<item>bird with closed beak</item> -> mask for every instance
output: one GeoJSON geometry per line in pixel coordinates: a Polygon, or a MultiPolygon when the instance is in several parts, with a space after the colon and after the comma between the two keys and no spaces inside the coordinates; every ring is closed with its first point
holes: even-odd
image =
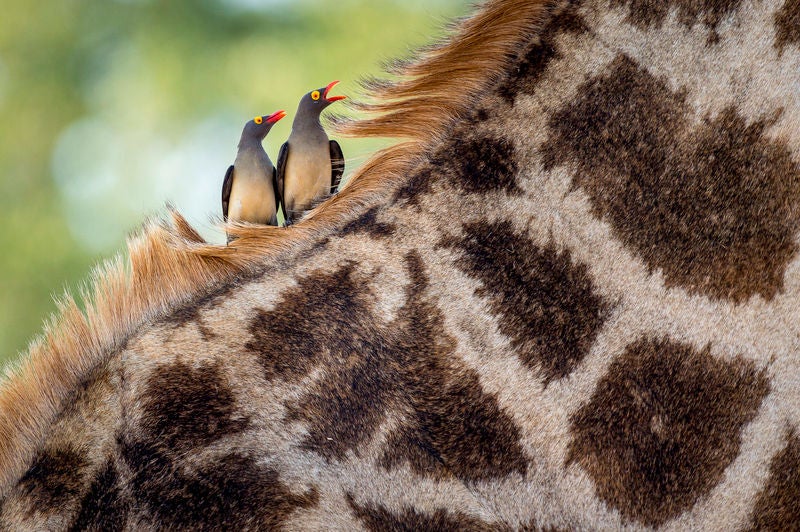
{"type": "Polygon", "coordinates": [[[336,191],[344,171],[344,157],[338,142],[329,139],[320,122],[320,113],[331,104],[346,97],[328,94],[339,81],[335,81],[322,88],[314,90],[304,95],[300,100],[289,138],[280,149],[277,166],[277,180],[287,223],[291,223],[303,211],[313,206],[315,202],[336,191]]]}
{"type": "Polygon", "coordinates": [[[277,209],[280,201],[276,178],[276,170],[262,144],[273,125],[287,115],[281,110],[267,116],[258,116],[246,123],[243,129],[234,164],[229,167],[225,175],[222,188],[222,212],[225,220],[240,221],[262,224],[277,225],[277,209]]]}

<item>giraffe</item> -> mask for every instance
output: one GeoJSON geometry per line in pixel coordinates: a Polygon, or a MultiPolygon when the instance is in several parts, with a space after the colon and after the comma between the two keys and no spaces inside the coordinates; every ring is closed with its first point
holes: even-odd
{"type": "Polygon", "coordinates": [[[84,308],[65,298],[58,316],[0,388],[0,524],[7,529],[568,530],[752,530],[796,528],[800,522],[800,129],[800,0],[490,0],[457,25],[450,38],[390,67],[394,81],[367,81],[366,119],[337,121],[341,133],[402,139],[365,163],[342,190],[288,229],[236,223],[226,228],[238,238],[228,247],[208,244],[174,211],[168,221],[153,220],[129,244],[129,260],[116,259],[97,270],[84,308]]]}

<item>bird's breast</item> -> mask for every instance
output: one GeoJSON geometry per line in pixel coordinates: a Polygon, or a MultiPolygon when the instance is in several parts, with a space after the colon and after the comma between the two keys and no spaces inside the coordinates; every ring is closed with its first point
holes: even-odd
{"type": "Polygon", "coordinates": [[[317,200],[329,193],[332,173],[329,146],[326,141],[325,146],[303,147],[292,146],[286,164],[284,175],[284,199],[289,207],[295,206],[302,209],[307,208],[317,200]]]}
{"type": "Polygon", "coordinates": [[[246,165],[241,168],[234,165],[234,173],[229,204],[229,219],[257,223],[268,223],[275,217],[277,210],[271,175],[271,171],[263,168],[257,170],[246,165]]]}

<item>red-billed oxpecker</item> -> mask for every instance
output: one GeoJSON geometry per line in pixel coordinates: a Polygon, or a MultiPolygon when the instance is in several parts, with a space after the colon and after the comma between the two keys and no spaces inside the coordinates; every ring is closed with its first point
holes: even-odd
{"type": "Polygon", "coordinates": [[[229,167],[225,175],[222,190],[222,212],[225,220],[240,221],[263,224],[277,225],[277,212],[279,201],[275,167],[264,149],[262,142],[274,124],[287,114],[281,110],[267,116],[258,116],[246,123],[243,129],[234,164],[229,167]]]}
{"type": "Polygon", "coordinates": [[[289,138],[282,146],[278,158],[277,178],[279,190],[283,199],[284,213],[289,224],[301,213],[311,207],[319,200],[335,192],[341,180],[345,164],[342,150],[337,142],[329,139],[320,122],[320,113],[329,105],[346,97],[344,96],[332,96],[328,94],[339,81],[335,81],[322,88],[314,90],[304,95],[300,101],[289,138]]]}

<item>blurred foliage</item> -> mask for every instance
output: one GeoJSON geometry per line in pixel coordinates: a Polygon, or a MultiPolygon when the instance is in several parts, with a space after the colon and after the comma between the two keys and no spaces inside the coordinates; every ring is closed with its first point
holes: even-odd
{"type": "MultiPolygon", "coordinates": [[[[225,168],[233,159],[242,125],[253,116],[284,108],[290,115],[276,126],[265,144],[274,161],[279,147],[289,133],[296,104],[301,94],[340,78],[336,94],[358,95],[356,80],[361,76],[380,73],[379,61],[407,55],[409,50],[436,37],[444,20],[467,12],[467,0],[333,0],[124,0],[63,0],[43,5],[25,0],[4,0],[0,28],[0,278],[0,362],[15,357],[41,328],[44,318],[56,309],[51,297],[87,278],[92,264],[124,248],[124,235],[137,227],[147,215],[161,211],[166,201],[172,201],[211,238],[218,238],[209,216],[219,216],[219,189],[225,168]]],[[[374,142],[343,140],[349,172],[379,145],[374,142]]]]}

